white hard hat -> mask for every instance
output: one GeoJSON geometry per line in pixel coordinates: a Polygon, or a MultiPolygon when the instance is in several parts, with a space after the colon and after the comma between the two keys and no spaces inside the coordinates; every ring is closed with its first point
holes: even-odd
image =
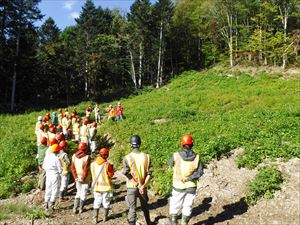
{"type": "Polygon", "coordinates": [[[38,116],[38,121],[42,121],[42,116],[38,116]]]}

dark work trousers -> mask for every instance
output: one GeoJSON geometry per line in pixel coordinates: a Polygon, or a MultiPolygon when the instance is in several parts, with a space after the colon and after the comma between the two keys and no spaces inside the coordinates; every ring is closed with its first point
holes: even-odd
{"type": "Polygon", "coordinates": [[[148,202],[148,198],[146,189],[145,192],[143,195],[140,194],[139,189],[127,189],[127,199],[129,207],[128,220],[128,221],[130,224],[134,224],[136,221],[136,212],[137,198],[140,198],[141,208],[144,214],[147,225],[149,225],[151,224],[149,211],[148,202]]]}

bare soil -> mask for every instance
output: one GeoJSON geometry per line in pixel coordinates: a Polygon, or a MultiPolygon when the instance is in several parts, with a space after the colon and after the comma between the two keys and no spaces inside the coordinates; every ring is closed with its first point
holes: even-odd
{"type": "MultiPolygon", "coordinates": [[[[198,189],[193,211],[193,216],[190,223],[195,225],[204,224],[283,224],[300,224],[300,159],[296,158],[286,162],[279,160],[275,162],[270,162],[266,161],[265,164],[276,164],[286,177],[285,181],[282,185],[282,190],[275,193],[275,197],[269,200],[263,199],[258,202],[256,206],[249,206],[244,202],[244,197],[247,184],[256,174],[257,170],[248,170],[244,168],[237,168],[235,161],[238,154],[242,153],[242,149],[236,149],[228,154],[219,161],[215,160],[209,163],[198,183],[198,189]]],[[[65,200],[56,204],[56,208],[51,216],[43,220],[30,221],[19,216],[11,215],[9,220],[0,221],[0,225],[27,225],[31,224],[38,225],[86,225],[93,224],[92,219],[92,204],[93,200],[92,195],[89,195],[88,204],[85,208],[85,212],[80,215],[73,215],[72,211],[73,201],[75,191],[73,185],[70,185],[68,195],[65,200]]],[[[105,224],[102,220],[102,210],[99,215],[99,224],[116,225],[127,224],[127,212],[128,208],[125,200],[126,190],[124,177],[118,171],[114,179],[115,186],[115,190],[110,212],[110,218],[105,224]]],[[[160,198],[154,195],[149,192],[149,199],[151,217],[155,224],[168,225],[168,198],[160,198]]],[[[5,200],[1,200],[0,204],[15,203],[25,203],[29,206],[38,206],[43,207],[43,191],[35,190],[28,194],[23,194],[17,197],[5,200]]],[[[140,225],[145,224],[140,207],[138,210],[138,222],[140,225]]]]}

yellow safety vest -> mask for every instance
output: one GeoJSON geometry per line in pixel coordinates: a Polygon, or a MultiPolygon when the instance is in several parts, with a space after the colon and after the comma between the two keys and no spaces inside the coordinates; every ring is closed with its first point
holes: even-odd
{"type": "Polygon", "coordinates": [[[68,120],[65,116],[63,119],[62,117],[62,127],[66,129],[68,126],[68,120]]]}
{"type": "Polygon", "coordinates": [[[50,140],[56,138],[56,134],[54,133],[48,132],[49,141],[50,140]]]}
{"type": "Polygon", "coordinates": [[[74,155],[72,157],[72,162],[74,163],[77,175],[77,176],[80,180],[82,178],[83,170],[84,165],[87,163],[89,156],[87,155],[81,158],[77,158],[74,153],[74,155]]]}
{"type": "Polygon", "coordinates": [[[75,123],[73,126],[73,134],[75,135],[79,135],[80,128],[79,130],[80,123],[79,125],[79,123],[75,123]]]}
{"type": "Polygon", "coordinates": [[[62,176],[63,175],[69,174],[67,173],[70,172],[70,165],[68,165],[64,159],[65,155],[67,155],[67,153],[63,152],[60,154],[60,159],[62,163],[63,168],[62,172],[62,176]]]}
{"type": "MultiPolygon", "coordinates": [[[[125,158],[127,161],[128,165],[130,169],[130,172],[135,181],[137,182],[139,186],[144,184],[145,179],[147,175],[148,169],[149,169],[150,159],[149,155],[141,152],[137,153],[131,152],[131,153],[125,156],[125,158]]],[[[128,179],[127,180],[127,188],[137,188],[137,186],[132,182],[128,179]]]]}
{"type": "Polygon", "coordinates": [[[94,191],[97,192],[103,192],[112,191],[112,182],[107,173],[106,168],[106,164],[104,165],[103,164],[99,165],[95,160],[92,164],[91,162],[91,171],[93,183],[95,183],[94,187],[94,191]],[[102,170],[100,175],[99,176],[98,175],[101,169],[104,166],[104,167],[102,170]],[[97,177],[98,176],[97,182],[95,181],[97,177]]]}
{"type": "Polygon", "coordinates": [[[197,170],[198,170],[199,162],[199,157],[198,153],[193,161],[186,161],[182,159],[182,158],[178,152],[177,152],[172,156],[174,157],[173,176],[173,187],[176,189],[185,189],[193,187],[196,187],[196,181],[192,181],[182,182],[182,179],[191,175],[197,170]]]}
{"type": "Polygon", "coordinates": [[[88,127],[85,125],[83,125],[80,129],[80,137],[83,138],[87,138],[88,131],[88,127]]]}

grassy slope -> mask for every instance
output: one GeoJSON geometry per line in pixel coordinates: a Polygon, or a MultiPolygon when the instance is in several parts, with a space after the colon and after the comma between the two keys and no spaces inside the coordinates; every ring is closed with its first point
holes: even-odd
{"type": "MultiPolygon", "coordinates": [[[[242,146],[246,149],[245,155],[239,160],[239,165],[253,168],[266,157],[282,157],[287,158],[300,156],[299,139],[299,118],[300,114],[299,89],[299,80],[288,80],[278,79],[278,76],[261,74],[255,77],[244,75],[229,78],[213,71],[187,72],[175,79],[168,85],[158,90],[153,90],[149,92],[123,100],[124,112],[127,118],[121,123],[107,123],[99,129],[101,134],[110,133],[116,140],[116,144],[112,152],[112,157],[116,165],[120,165],[123,156],[130,151],[129,139],[132,134],[139,134],[142,138],[142,149],[146,152],[150,153],[155,170],[154,186],[159,193],[164,194],[170,190],[170,172],[166,172],[168,161],[172,153],[180,149],[179,140],[183,133],[190,133],[195,139],[195,151],[201,154],[201,158],[204,163],[214,158],[218,158],[224,153],[234,148],[242,146]],[[158,119],[166,119],[166,123],[156,124],[152,121],[158,119]]],[[[13,116],[0,116],[0,152],[0,178],[0,193],[0,197],[5,197],[5,190],[14,191],[17,187],[12,181],[21,176],[27,171],[34,167],[34,157],[36,151],[34,129],[35,120],[39,114],[44,115],[45,111],[23,115],[13,116]]],[[[78,110],[83,112],[86,102],[78,105],[78,110]]]]}

